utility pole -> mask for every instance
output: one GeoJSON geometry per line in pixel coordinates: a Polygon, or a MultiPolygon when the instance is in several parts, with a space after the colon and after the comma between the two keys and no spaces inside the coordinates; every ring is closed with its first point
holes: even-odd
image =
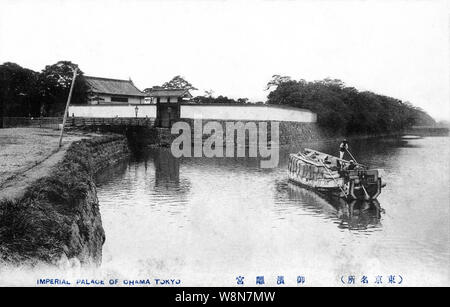
{"type": "Polygon", "coordinates": [[[59,144],[59,149],[62,145],[62,139],[65,125],[67,118],[68,109],[70,104],[70,102],[72,95],[74,85],[77,73],[77,69],[76,67],[73,71],[73,77],[70,89],[68,98],[65,109],[63,120],[63,122],[60,135],[59,144]]]}
{"type": "Polygon", "coordinates": [[[6,103],[7,93],[9,94],[9,88],[10,86],[8,84],[7,90],[4,87],[3,89],[0,93],[0,128],[6,128],[5,125],[5,119],[4,119],[6,116],[6,103]],[[6,94],[5,91],[7,91],[6,94]]]}
{"type": "Polygon", "coordinates": [[[3,121],[4,123],[4,114],[3,110],[4,112],[3,106],[4,104],[3,97],[0,97],[0,128],[3,128],[4,126],[3,121]]]}

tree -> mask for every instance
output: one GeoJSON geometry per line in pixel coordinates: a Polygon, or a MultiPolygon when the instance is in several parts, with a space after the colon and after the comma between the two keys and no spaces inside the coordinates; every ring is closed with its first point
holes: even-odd
{"type": "MultiPolygon", "coordinates": [[[[78,68],[78,65],[68,61],[60,61],[55,64],[46,66],[39,75],[38,83],[39,87],[39,93],[42,99],[41,106],[41,114],[52,116],[61,116],[64,112],[66,102],[73,76],[73,69],[78,68]]],[[[71,104],[83,104],[87,103],[90,92],[89,86],[87,84],[82,71],[78,69],[77,76],[73,91],[71,104]]]]}
{"type": "Polygon", "coordinates": [[[216,97],[208,96],[197,96],[192,99],[192,102],[200,104],[213,104],[211,103],[220,104],[245,104],[250,103],[248,98],[238,98],[237,100],[230,98],[226,96],[220,95],[216,97]]]}
{"type": "Polygon", "coordinates": [[[205,90],[205,96],[211,98],[214,96],[214,91],[211,89],[207,90],[205,90]]]}
{"type": "Polygon", "coordinates": [[[198,90],[194,86],[179,75],[178,75],[174,77],[169,81],[167,82],[162,85],[162,88],[167,89],[179,89],[194,90],[198,90]]]}
{"type": "Polygon", "coordinates": [[[247,98],[239,98],[235,101],[240,104],[244,104],[249,103],[249,99],[247,98]]]}
{"type": "Polygon", "coordinates": [[[268,94],[268,104],[280,104],[309,109],[318,115],[317,123],[331,131],[342,134],[374,134],[398,131],[413,125],[424,124],[432,125],[434,121],[427,113],[409,103],[390,97],[376,94],[368,91],[358,92],[355,88],[346,86],[341,80],[328,78],[323,80],[308,82],[302,79],[298,81],[276,75],[268,84],[278,86],[268,94]]]}
{"type": "Polygon", "coordinates": [[[164,90],[164,87],[160,86],[154,86],[150,88],[146,88],[142,91],[145,93],[147,93],[147,94],[152,92],[153,91],[160,90],[164,90]]]}
{"type": "Polygon", "coordinates": [[[26,116],[32,116],[38,114],[36,106],[38,100],[37,87],[37,73],[29,69],[24,68],[17,64],[9,62],[7,62],[0,65],[0,99],[1,103],[0,110],[0,115],[1,119],[0,127],[3,127],[3,117],[8,116],[15,116],[19,117],[26,116]]]}
{"type": "Polygon", "coordinates": [[[285,83],[291,81],[291,77],[287,76],[275,75],[273,75],[271,80],[267,83],[265,90],[269,90],[271,87],[276,86],[276,87],[283,83],[285,83]]]}

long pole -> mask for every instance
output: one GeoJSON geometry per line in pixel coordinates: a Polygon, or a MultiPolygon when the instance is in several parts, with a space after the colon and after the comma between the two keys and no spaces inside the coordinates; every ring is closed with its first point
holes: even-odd
{"type": "Polygon", "coordinates": [[[4,100],[2,96],[0,99],[0,128],[4,128],[4,123],[3,125],[4,119],[4,114],[3,110],[4,100]]]}
{"type": "Polygon", "coordinates": [[[62,140],[65,124],[66,123],[68,110],[70,103],[71,98],[77,73],[77,69],[76,67],[73,71],[73,77],[70,89],[68,98],[65,109],[63,120],[63,122],[60,134],[59,145],[59,149],[62,145],[62,140]]]}
{"type": "MultiPolygon", "coordinates": [[[[7,95],[6,95],[3,90],[0,99],[0,128],[6,128],[4,122],[5,122],[4,118],[6,117],[6,101],[7,95]]],[[[8,84],[8,95],[10,86],[8,84]]]]}
{"type": "Polygon", "coordinates": [[[349,154],[355,163],[359,164],[350,152],[346,147],[347,154],[348,153],[349,154]]]}

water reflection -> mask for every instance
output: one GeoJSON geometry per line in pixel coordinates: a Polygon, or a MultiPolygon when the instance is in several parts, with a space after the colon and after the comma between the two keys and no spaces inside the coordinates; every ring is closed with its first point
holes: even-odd
{"type": "Polygon", "coordinates": [[[173,187],[179,187],[180,181],[180,165],[179,160],[171,155],[170,149],[164,148],[159,149],[154,149],[148,152],[153,159],[153,161],[155,168],[155,187],[164,187],[168,188],[173,187]]]}
{"type": "Polygon", "coordinates": [[[369,202],[365,201],[357,201],[347,202],[343,199],[339,199],[338,217],[341,221],[338,227],[343,229],[358,230],[374,230],[382,226],[380,221],[381,217],[381,213],[384,212],[379,203],[378,200],[373,200],[369,202]]]}
{"type": "Polygon", "coordinates": [[[172,156],[169,148],[151,148],[137,153],[129,159],[122,162],[101,172],[96,178],[99,189],[108,192],[108,198],[104,203],[113,203],[118,208],[123,205],[130,206],[149,205],[154,206],[164,203],[174,208],[187,202],[187,195],[190,191],[191,183],[187,177],[180,176],[180,161],[172,156]]]}
{"type": "Polygon", "coordinates": [[[381,227],[381,215],[384,211],[377,200],[374,200],[369,202],[356,200],[349,202],[343,199],[335,197],[323,195],[289,182],[278,182],[278,190],[283,196],[283,191],[286,190],[286,196],[280,198],[288,198],[280,200],[285,202],[288,201],[294,205],[299,206],[305,210],[315,215],[321,216],[328,219],[333,219],[340,229],[347,229],[361,231],[372,231],[381,227]]]}
{"type": "Polygon", "coordinates": [[[96,174],[95,179],[97,185],[101,185],[102,183],[106,183],[111,178],[119,178],[123,177],[127,170],[129,162],[128,160],[124,160],[96,174]]]}
{"type": "MultiPolygon", "coordinates": [[[[433,285],[441,281],[448,283],[449,236],[450,232],[449,215],[449,165],[448,161],[450,142],[448,138],[353,140],[350,144],[351,152],[360,163],[385,170],[386,187],[378,198],[384,211],[378,202],[368,203],[347,203],[335,198],[328,199],[314,192],[289,183],[286,175],[289,152],[297,152],[300,148],[281,148],[279,166],[273,169],[261,169],[258,158],[187,158],[175,159],[168,148],[150,149],[119,166],[107,170],[98,189],[98,194],[106,238],[102,268],[108,272],[122,272],[129,277],[130,271],[150,275],[156,274],[194,276],[198,284],[206,284],[206,280],[229,285],[228,281],[221,281],[225,273],[230,273],[232,283],[236,275],[250,269],[254,276],[262,271],[275,274],[286,272],[294,275],[309,270],[312,278],[319,272],[329,272],[331,280],[341,273],[375,274],[401,272],[408,276],[409,285],[420,284],[424,275],[433,285]],[[418,197],[417,191],[428,191],[418,197]]],[[[330,154],[338,154],[338,142],[303,145],[330,154]]],[[[190,279],[186,284],[196,284],[190,279]]]]}
{"type": "Polygon", "coordinates": [[[170,151],[170,148],[149,148],[138,156],[134,157],[134,162],[137,164],[144,164],[146,170],[147,170],[149,161],[153,163],[154,171],[154,188],[160,191],[169,191],[181,193],[185,193],[188,192],[190,185],[189,180],[185,178],[180,178],[180,159],[173,156],[170,151]]]}

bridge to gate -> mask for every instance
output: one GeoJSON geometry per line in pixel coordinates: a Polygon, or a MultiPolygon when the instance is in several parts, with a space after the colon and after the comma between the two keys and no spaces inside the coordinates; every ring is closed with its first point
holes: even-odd
{"type": "Polygon", "coordinates": [[[122,127],[127,126],[134,127],[138,126],[141,127],[146,127],[150,128],[155,127],[156,118],[120,117],[109,118],[103,117],[69,117],[66,122],[66,126],[72,128],[95,127],[116,127],[120,126],[122,127]]]}

